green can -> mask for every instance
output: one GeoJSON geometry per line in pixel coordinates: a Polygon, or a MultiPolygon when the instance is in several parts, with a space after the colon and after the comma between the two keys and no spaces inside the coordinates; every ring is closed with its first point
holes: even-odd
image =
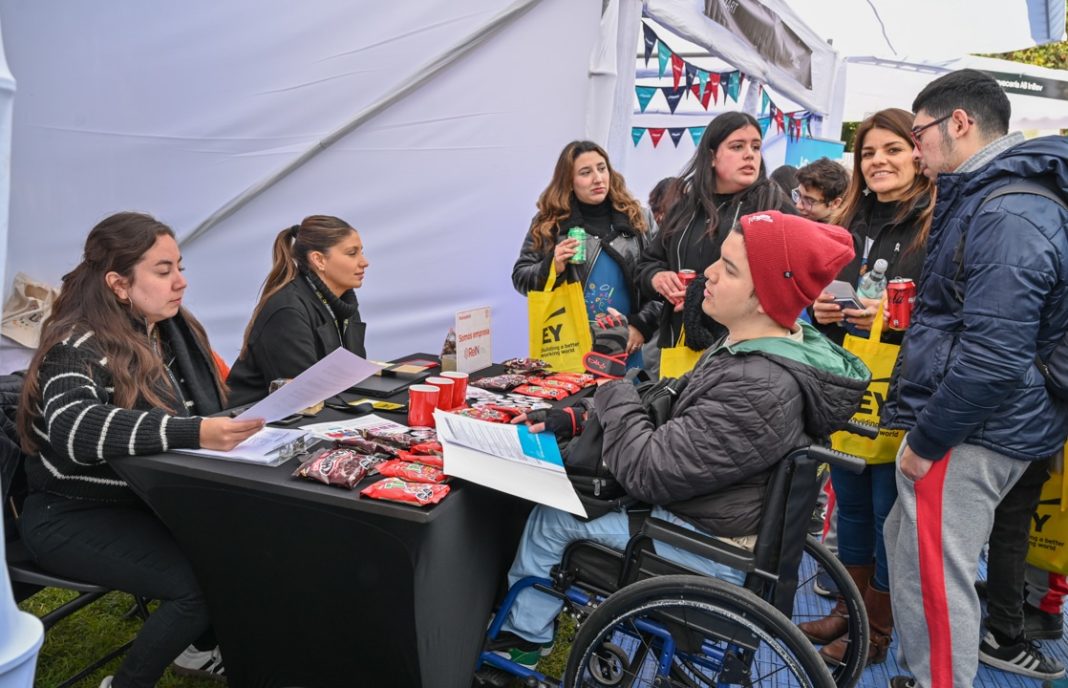
{"type": "Polygon", "coordinates": [[[578,240],[577,252],[568,261],[574,264],[582,264],[586,262],[586,231],[581,227],[573,227],[568,230],[568,238],[578,240]]]}

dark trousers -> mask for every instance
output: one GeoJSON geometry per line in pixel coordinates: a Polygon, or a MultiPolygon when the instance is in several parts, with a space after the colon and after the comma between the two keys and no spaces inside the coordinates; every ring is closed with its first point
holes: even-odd
{"type": "Polygon", "coordinates": [[[114,688],[153,687],[172,660],[209,628],[209,617],[206,604],[190,565],[167,528],[146,508],[139,505],[113,505],[76,500],[45,494],[32,494],[27,498],[20,521],[23,541],[43,568],[54,573],[160,601],[158,608],[144,624],[113,680],[114,688]]]}
{"type": "Polygon", "coordinates": [[[850,566],[876,565],[871,583],[877,589],[884,592],[889,590],[889,579],[887,557],[883,534],[884,523],[897,498],[895,462],[869,465],[858,475],[837,467],[831,466],[831,476],[836,498],[837,517],[838,557],[843,564],[850,566]]]}
{"type": "Polygon", "coordinates": [[[1023,623],[1024,584],[1026,567],[1025,560],[1029,544],[1030,524],[1040,498],[1041,489],[1048,476],[1048,460],[1032,461],[1022,476],[996,508],[989,540],[987,589],[988,594],[986,627],[994,631],[1000,642],[1010,642],[1022,637],[1023,623]]]}

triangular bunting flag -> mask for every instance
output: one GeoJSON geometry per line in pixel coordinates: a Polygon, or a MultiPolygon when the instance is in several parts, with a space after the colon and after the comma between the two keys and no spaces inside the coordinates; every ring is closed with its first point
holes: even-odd
{"type": "Polygon", "coordinates": [[[657,91],[656,87],[637,86],[635,87],[641,113],[644,112],[648,104],[657,91]]]}
{"type": "Polygon", "coordinates": [[[776,124],[778,133],[784,132],[784,120],[783,122],[784,113],[780,110],[776,110],[773,114],[773,118],[776,124]]]}
{"type": "Polygon", "coordinates": [[[805,135],[810,138],[812,137],[811,124],[811,115],[810,117],[806,117],[804,121],[804,125],[805,135]]]}
{"type": "Polygon", "coordinates": [[[657,42],[657,37],[651,28],[647,25],[643,23],[644,54],[645,66],[647,67],[652,52],[657,42]]]}
{"type": "MultiPolygon", "coordinates": [[[[711,92],[713,101],[718,103],[718,89],[720,82],[720,75],[717,73],[710,73],[708,79],[706,90],[711,92]]],[[[706,95],[702,97],[702,103],[705,104],[705,109],[707,109],[708,96],[706,95]]]]}
{"type": "Polygon", "coordinates": [[[726,90],[728,96],[737,102],[739,94],[741,82],[739,71],[734,71],[729,73],[729,81],[726,90]]]}
{"type": "Polygon", "coordinates": [[[656,148],[664,133],[666,129],[662,128],[648,128],[648,131],[653,144],[653,147],[656,148]]]}
{"type": "Polygon", "coordinates": [[[700,140],[704,133],[706,127],[700,126],[695,127],[689,127],[689,132],[692,138],[695,147],[699,145],[700,140]]]}
{"type": "Polygon", "coordinates": [[[681,127],[679,128],[669,128],[668,132],[675,147],[677,148],[680,141],[683,135],[686,131],[686,127],[681,127]]]}
{"type": "Polygon", "coordinates": [[[766,113],[770,104],[770,99],[765,91],[762,88],[761,93],[761,108],[760,113],[766,113]]]}
{"type": "Polygon", "coordinates": [[[672,114],[674,113],[685,89],[681,88],[671,88],[666,86],[661,88],[662,91],[672,114]]]}
{"type": "MultiPolygon", "coordinates": [[[[696,69],[697,75],[702,93],[706,89],[706,85],[708,81],[709,77],[709,73],[707,71],[700,69],[696,69]]],[[[697,95],[700,97],[700,94],[697,95]]]]}
{"type": "Polygon", "coordinates": [[[637,146],[645,132],[646,129],[642,127],[632,127],[632,137],[634,145],[637,146]]]}
{"type": "Polygon", "coordinates": [[[658,76],[662,78],[665,74],[666,68],[672,54],[669,48],[661,41],[658,44],[658,57],[659,63],[658,76]]]}
{"type": "Polygon", "coordinates": [[[716,88],[710,80],[706,85],[705,89],[701,95],[700,100],[702,107],[706,110],[708,109],[711,96],[716,92],[716,88]]]}
{"type": "Polygon", "coordinates": [[[685,88],[689,90],[697,76],[698,69],[693,65],[689,63],[686,63],[685,68],[686,68],[685,75],[685,88]]]}
{"type": "Polygon", "coordinates": [[[766,136],[771,120],[771,116],[767,117],[762,117],[758,119],[758,124],[759,122],[761,128],[762,136],[766,136]]]}
{"type": "Polygon", "coordinates": [[[673,79],[673,85],[675,89],[678,89],[684,68],[684,62],[680,56],[673,53],[671,56],[671,60],[673,79]]]}

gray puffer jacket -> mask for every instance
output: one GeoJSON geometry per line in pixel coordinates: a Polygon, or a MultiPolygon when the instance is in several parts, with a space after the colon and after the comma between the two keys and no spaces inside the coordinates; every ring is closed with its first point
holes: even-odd
{"type": "Polygon", "coordinates": [[[757,533],[769,471],[791,450],[828,437],[831,432],[842,428],[855,412],[871,377],[864,363],[824,337],[809,325],[801,322],[803,341],[773,337],[756,339],[710,349],[697,364],[667,423],[655,429],[642,409],[637,391],[631,383],[622,380],[600,386],[593,400],[604,431],[604,462],[629,494],[645,502],[663,506],[704,531],[714,535],[733,537],[757,533]]]}

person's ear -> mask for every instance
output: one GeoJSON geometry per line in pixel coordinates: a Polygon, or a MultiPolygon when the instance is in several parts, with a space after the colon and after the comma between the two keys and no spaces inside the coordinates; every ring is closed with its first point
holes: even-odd
{"type": "Polygon", "coordinates": [[[969,116],[967,112],[959,108],[954,110],[951,116],[950,121],[949,134],[954,138],[961,138],[965,136],[974,125],[974,121],[969,116]]]}
{"type": "Polygon", "coordinates": [[[129,302],[129,282],[121,275],[114,271],[110,271],[104,275],[105,282],[110,290],[115,294],[119,301],[125,303],[129,302]]]}
{"type": "Polygon", "coordinates": [[[308,254],[308,261],[310,266],[317,272],[323,272],[325,269],[326,256],[321,252],[317,251],[310,251],[308,254]]]}
{"type": "Polygon", "coordinates": [[[837,210],[842,204],[844,200],[844,196],[837,197],[829,203],[828,202],[828,207],[832,210],[837,210]]]}

